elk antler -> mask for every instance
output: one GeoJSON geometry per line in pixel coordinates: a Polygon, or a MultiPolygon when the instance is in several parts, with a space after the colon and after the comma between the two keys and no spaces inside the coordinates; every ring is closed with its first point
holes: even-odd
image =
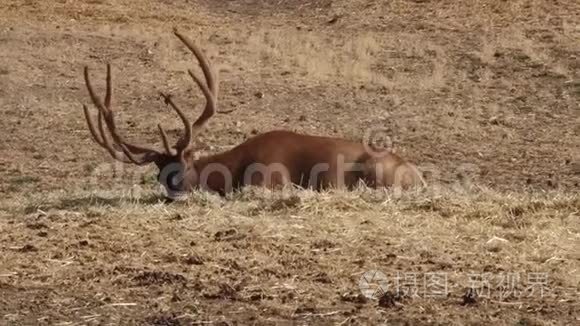
{"type": "MultiPolygon", "coordinates": [[[[86,120],[94,141],[109,151],[113,158],[126,163],[142,165],[155,161],[162,153],[152,149],[128,143],[117,131],[111,106],[112,94],[111,69],[107,62],[106,91],[104,104],[94,91],[89,78],[88,67],[84,68],[85,83],[93,103],[98,108],[98,130],[85,104],[83,107],[86,120]],[[113,142],[107,137],[103,122],[106,126],[113,142]]],[[[203,72],[207,85],[202,82],[200,78],[195,75],[192,70],[188,70],[189,75],[199,87],[206,98],[206,105],[204,110],[195,122],[191,123],[184,113],[173,101],[169,95],[161,93],[166,103],[174,109],[181,119],[184,125],[185,133],[177,142],[175,146],[179,154],[183,156],[192,146],[192,139],[203,127],[216,111],[218,91],[217,74],[213,71],[209,62],[201,50],[178,31],[174,28],[174,33],[188,48],[196,57],[203,72]]],[[[167,135],[160,123],[158,127],[165,151],[167,155],[174,155],[174,150],[170,147],[167,135]]]]}
{"type": "MultiPolygon", "coordinates": [[[[218,88],[217,75],[213,70],[209,61],[201,50],[194,44],[190,41],[174,27],[174,33],[196,57],[204,75],[207,86],[201,80],[192,70],[188,69],[188,73],[201,90],[206,98],[206,105],[202,113],[194,123],[190,123],[187,118],[168,95],[161,94],[165,100],[178,114],[184,123],[185,133],[178,141],[176,145],[177,150],[182,153],[186,152],[192,145],[192,137],[199,132],[216,111],[218,94],[218,88]]],[[[158,127],[163,130],[161,126],[158,127]]]]}
{"type": "MultiPolygon", "coordinates": [[[[99,111],[98,118],[98,133],[95,124],[85,104],[83,107],[88,126],[94,140],[100,145],[109,151],[113,158],[126,163],[133,163],[139,165],[143,165],[154,161],[161,154],[156,150],[131,144],[125,141],[123,137],[117,133],[113,112],[111,108],[112,94],[111,69],[110,64],[107,64],[106,91],[104,104],[96,94],[91,84],[89,76],[88,67],[84,67],[84,75],[86,86],[93,103],[99,111]],[[113,142],[109,140],[103,126],[103,120],[112,138],[113,142]]],[[[166,142],[166,135],[162,134],[164,145],[166,142]]]]}

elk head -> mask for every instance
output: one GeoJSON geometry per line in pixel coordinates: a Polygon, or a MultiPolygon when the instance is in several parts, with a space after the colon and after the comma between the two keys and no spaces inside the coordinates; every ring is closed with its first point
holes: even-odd
{"type": "Polygon", "coordinates": [[[218,94],[218,85],[217,76],[203,52],[176,29],[174,29],[174,33],[196,57],[203,73],[205,81],[201,80],[192,70],[188,70],[189,75],[200,88],[206,99],[206,107],[195,122],[191,123],[181,109],[175,104],[170,95],[160,93],[166,104],[170,105],[179,116],[184,126],[183,135],[179,138],[174,146],[170,146],[166,132],[160,123],[158,128],[163,145],[163,151],[151,148],[129,143],[118,133],[111,104],[112,100],[111,66],[107,62],[106,79],[106,90],[104,102],[96,94],[90,82],[88,67],[84,67],[84,75],[86,86],[93,103],[99,111],[96,124],[86,105],[83,105],[84,114],[93,140],[108,151],[113,158],[124,163],[135,164],[140,166],[153,163],[159,168],[158,179],[165,189],[169,198],[176,199],[184,195],[198,183],[198,177],[193,156],[193,137],[199,133],[207,122],[213,115],[216,109],[218,94]]]}

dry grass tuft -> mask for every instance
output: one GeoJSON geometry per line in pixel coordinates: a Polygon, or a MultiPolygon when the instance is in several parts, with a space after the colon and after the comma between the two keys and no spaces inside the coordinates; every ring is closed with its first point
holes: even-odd
{"type": "MultiPolygon", "coordinates": [[[[550,309],[568,309],[579,286],[577,249],[580,233],[580,196],[568,193],[500,193],[485,189],[463,193],[451,192],[409,194],[399,197],[390,192],[362,188],[354,192],[332,191],[320,193],[295,189],[273,192],[258,188],[249,188],[226,198],[196,191],[188,201],[164,204],[155,192],[144,192],[137,198],[113,192],[83,192],[22,195],[1,203],[2,210],[0,243],[5,257],[0,273],[3,277],[2,286],[10,292],[10,302],[31,300],[40,288],[47,301],[35,303],[43,307],[43,316],[30,314],[12,317],[19,322],[43,317],[50,321],[75,320],[82,315],[96,315],[100,321],[158,318],[167,314],[177,314],[190,321],[218,321],[221,317],[243,320],[293,319],[307,321],[322,320],[340,322],[346,318],[344,313],[358,306],[357,319],[373,323],[391,315],[390,309],[379,314],[376,305],[394,308],[404,306],[408,312],[443,305],[459,314],[464,288],[474,286],[474,276],[487,275],[498,287],[507,274],[520,276],[513,285],[524,294],[500,297],[500,288],[480,288],[477,301],[497,306],[504,319],[515,321],[522,312],[512,306],[516,302],[531,309],[552,301],[567,302],[550,309]],[[362,273],[376,269],[387,275],[389,286],[396,286],[393,279],[397,274],[422,277],[431,272],[446,273],[449,295],[445,298],[428,298],[423,295],[396,297],[375,301],[360,296],[359,283],[362,273]],[[548,276],[544,296],[525,294],[527,278],[533,272],[548,276]],[[52,288],[59,289],[57,293],[46,292],[52,288]],[[113,316],[106,313],[116,306],[113,316]],[[252,307],[244,313],[235,311],[252,307]]],[[[421,279],[415,279],[418,292],[421,279]]]]}

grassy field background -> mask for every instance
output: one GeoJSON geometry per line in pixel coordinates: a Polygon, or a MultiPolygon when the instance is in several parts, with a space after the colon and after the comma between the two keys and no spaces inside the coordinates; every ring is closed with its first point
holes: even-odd
{"type": "Polygon", "coordinates": [[[308,1],[120,1],[116,0],[58,1],[5,0],[0,7],[0,276],[0,320],[2,324],[98,325],[283,324],[361,325],[476,324],[491,322],[501,325],[568,325],[577,323],[580,312],[580,145],[580,4],[575,1],[362,1],[330,0],[308,1]],[[164,204],[152,167],[137,168],[116,163],[90,139],[80,106],[90,101],[82,80],[82,66],[90,65],[96,90],[103,91],[105,62],[113,64],[114,105],[122,133],[135,142],[160,146],[156,126],[160,120],[174,140],[182,132],[178,117],[159,100],[158,91],[170,92],[192,118],[202,108],[203,96],[190,81],[185,69],[195,67],[192,58],[170,32],[175,26],[197,41],[220,70],[220,111],[196,141],[201,153],[213,153],[230,148],[255,134],[278,128],[362,140],[367,135],[389,136],[398,152],[428,174],[429,189],[399,196],[388,191],[364,189],[318,193],[290,189],[276,194],[252,188],[225,198],[199,192],[183,203],[164,204]],[[372,298],[364,297],[361,284],[386,290],[372,298]],[[432,295],[445,284],[444,294],[432,295]]]}

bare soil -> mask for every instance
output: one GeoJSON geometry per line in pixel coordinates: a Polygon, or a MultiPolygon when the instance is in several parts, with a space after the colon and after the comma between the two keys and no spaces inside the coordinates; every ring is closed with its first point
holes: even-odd
{"type": "Polygon", "coordinates": [[[50,324],[70,325],[123,324],[181,325],[201,323],[232,324],[444,324],[569,325],[579,322],[580,238],[580,2],[572,0],[546,1],[430,1],[292,0],[216,1],[202,0],[126,1],[114,0],[52,1],[2,0],[0,14],[0,323],[23,325],[50,324]],[[224,199],[200,192],[185,203],[164,204],[156,184],[154,168],[118,165],[91,140],[81,108],[90,101],[82,77],[83,66],[89,65],[96,88],[103,92],[105,63],[112,63],[116,114],[124,136],[138,143],[161,146],[156,126],[160,121],[174,140],[181,133],[180,119],[158,98],[159,91],[170,92],[192,117],[200,111],[204,99],[185,71],[195,67],[193,59],[171,32],[176,26],[201,45],[220,71],[220,111],[197,141],[201,153],[223,151],[255,134],[278,128],[358,140],[391,138],[397,151],[426,171],[431,188],[425,193],[397,199],[392,194],[362,190],[354,192],[267,194],[251,190],[224,199]],[[418,296],[389,292],[368,300],[359,289],[362,274],[380,269],[391,280],[396,273],[413,273],[418,287],[433,273],[446,274],[449,294],[430,298],[423,290],[418,296]],[[533,280],[546,273],[548,294],[496,296],[501,286],[488,286],[493,295],[472,294],[468,273],[520,274],[517,288],[524,293],[533,280]]]}

